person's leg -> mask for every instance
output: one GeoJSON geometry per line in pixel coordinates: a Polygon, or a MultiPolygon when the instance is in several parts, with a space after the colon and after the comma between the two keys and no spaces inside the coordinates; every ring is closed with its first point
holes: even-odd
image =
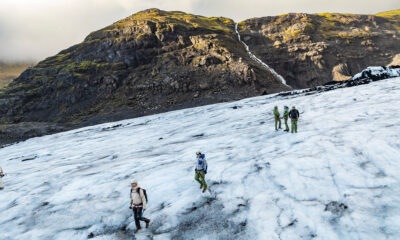
{"type": "Polygon", "coordinates": [[[275,130],[278,130],[277,126],[278,124],[278,122],[276,118],[275,119],[275,130]]]}
{"type": "Polygon", "coordinates": [[[279,129],[281,129],[281,119],[280,118],[278,119],[279,123],[279,129]]]}
{"type": "Polygon", "coordinates": [[[295,126],[294,121],[296,120],[291,119],[291,133],[294,133],[294,124],[295,126]]]}
{"type": "Polygon", "coordinates": [[[294,121],[295,133],[297,133],[297,120],[294,121]]]}
{"type": "Polygon", "coordinates": [[[197,183],[198,181],[202,188],[202,182],[200,180],[200,174],[197,170],[195,173],[195,181],[196,179],[197,183]]]}
{"type": "Polygon", "coordinates": [[[139,229],[141,228],[139,220],[141,211],[140,212],[137,210],[141,209],[140,210],[142,209],[140,208],[133,207],[134,218],[135,222],[136,228],[139,229]]]}
{"type": "Polygon", "coordinates": [[[205,175],[204,171],[200,171],[200,175],[199,173],[200,177],[200,180],[202,185],[204,189],[207,189],[207,185],[205,179],[205,175]]]}
{"type": "Polygon", "coordinates": [[[285,127],[285,131],[289,131],[288,120],[289,119],[284,119],[285,127]]]}
{"type": "Polygon", "coordinates": [[[143,210],[142,208],[138,208],[138,220],[143,221],[146,223],[146,227],[148,222],[149,224],[150,220],[142,216],[143,214],[143,210]]]}

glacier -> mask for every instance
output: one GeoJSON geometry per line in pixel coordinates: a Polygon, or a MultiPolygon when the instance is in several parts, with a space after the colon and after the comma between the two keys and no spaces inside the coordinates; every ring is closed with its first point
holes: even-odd
{"type": "Polygon", "coordinates": [[[88,127],[27,140],[0,149],[0,164],[7,175],[3,178],[5,187],[0,193],[0,239],[152,239],[372,239],[400,239],[400,78],[393,78],[360,86],[299,96],[280,96],[276,94],[246,99],[235,102],[216,104],[88,127]],[[138,179],[139,185],[147,190],[149,201],[145,216],[152,220],[150,227],[134,235],[135,226],[129,204],[130,182],[132,178],[138,179]],[[300,111],[299,134],[293,134],[274,130],[272,109],[276,104],[282,113],[283,106],[295,106],[300,111]],[[205,152],[209,167],[206,179],[211,191],[202,194],[194,178],[195,153],[199,150],[205,152]]]}

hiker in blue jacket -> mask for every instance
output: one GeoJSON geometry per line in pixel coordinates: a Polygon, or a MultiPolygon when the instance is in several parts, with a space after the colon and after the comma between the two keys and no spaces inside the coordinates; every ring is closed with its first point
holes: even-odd
{"type": "Polygon", "coordinates": [[[195,176],[195,180],[200,183],[200,189],[203,189],[203,194],[207,189],[207,185],[205,179],[205,175],[207,172],[207,162],[205,158],[205,157],[206,156],[199,151],[195,153],[197,157],[196,159],[195,176]]]}

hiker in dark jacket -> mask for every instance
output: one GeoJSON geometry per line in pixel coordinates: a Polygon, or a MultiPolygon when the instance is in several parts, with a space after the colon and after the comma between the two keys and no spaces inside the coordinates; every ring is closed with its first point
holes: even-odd
{"type": "Polygon", "coordinates": [[[289,116],[291,120],[291,133],[297,133],[297,122],[299,118],[300,115],[298,110],[293,106],[290,112],[289,111],[289,116]]]}
{"type": "Polygon", "coordinates": [[[200,189],[203,189],[203,194],[207,189],[207,185],[205,179],[205,175],[207,172],[207,170],[208,166],[205,157],[206,156],[199,151],[195,153],[197,157],[196,159],[195,176],[195,180],[200,183],[200,189]]]}
{"type": "Polygon", "coordinates": [[[147,200],[143,189],[140,188],[136,180],[131,181],[131,188],[130,197],[131,199],[130,204],[130,208],[133,209],[134,217],[136,226],[136,230],[135,233],[137,233],[141,230],[140,221],[144,221],[146,224],[146,228],[148,228],[151,220],[143,217],[144,210],[146,210],[146,204],[147,200]]]}

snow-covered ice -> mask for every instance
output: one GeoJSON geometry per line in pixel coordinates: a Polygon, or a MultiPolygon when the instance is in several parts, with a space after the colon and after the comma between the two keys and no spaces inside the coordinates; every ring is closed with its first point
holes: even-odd
{"type": "Polygon", "coordinates": [[[352,77],[352,80],[367,78],[376,77],[381,79],[388,78],[400,77],[400,67],[384,66],[371,66],[356,74],[352,77]]]}
{"type": "Polygon", "coordinates": [[[136,178],[149,195],[148,208],[144,215],[152,220],[150,228],[141,231],[135,239],[372,239],[400,239],[400,77],[356,87],[297,97],[281,97],[274,95],[246,99],[236,102],[211,105],[83,128],[67,132],[32,139],[0,149],[0,164],[7,175],[4,179],[5,189],[0,192],[0,239],[87,239],[91,232],[93,239],[133,239],[134,224],[129,204],[130,179],[136,178]],[[276,104],[282,112],[283,105],[296,106],[300,111],[299,134],[275,132],[272,111],[276,104]],[[200,149],[206,154],[209,168],[206,178],[212,192],[202,194],[194,177],[195,152],[200,149]]]}

